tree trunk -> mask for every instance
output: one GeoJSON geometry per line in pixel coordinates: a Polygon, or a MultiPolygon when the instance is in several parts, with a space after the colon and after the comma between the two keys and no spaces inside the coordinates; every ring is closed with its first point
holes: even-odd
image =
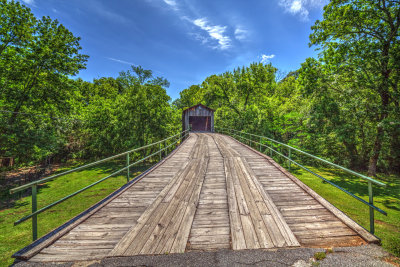
{"type": "Polygon", "coordinates": [[[343,141],[344,146],[345,144],[346,149],[349,154],[350,163],[348,164],[350,165],[349,168],[355,170],[361,169],[360,168],[360,162],[356,145],[354,143],[350,142],[343,141]]]}
{"type": "Polygon", "coordinates": [[[389,77],[391,72],[388,68],[389,62],[389,56],[390,42],[387,42],[384,46],[382,50],[382,61],[381,70],[382,80],[378,91],[381,99],[381,107],[377,129],[377,132],[374,145],[371,156],[369,161],[368,174],[370,176],[376,176],[376,170],[377,164],[382,146],[383,138],[385,132],[381,123],[388,117],[389,95],[389,77]]]}
{"type": "Polygon", "coordinates": [[[380,126],[378,126],[377,130],[377,134],[376,136],[372,154],[369,161],[368,171],[368,175],[371,176],[376,176],[376,170],[377,164],[381,149],[382,145],[382,140],[384,135],[384,131],[382,127],[380,126]]]}

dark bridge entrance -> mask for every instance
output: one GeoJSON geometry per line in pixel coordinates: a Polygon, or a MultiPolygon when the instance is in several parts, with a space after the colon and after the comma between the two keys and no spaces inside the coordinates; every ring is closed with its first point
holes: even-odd
{"type": "Polygon", "coordinates": [[[192,127],[192,131],[211,131],[211,116],[189,116],[189,123],[191,126],[192,127]]]}
{"type": "Polygon", "coordinates": [[[184,131],[190,128],[191,126],[191,130],[200,132],[205,131],[210,132],[214,132],[214,110],[208,107],[201,104],[197,105],[193,106],[183,110],[182,115],[182,130],[184,131]]]}

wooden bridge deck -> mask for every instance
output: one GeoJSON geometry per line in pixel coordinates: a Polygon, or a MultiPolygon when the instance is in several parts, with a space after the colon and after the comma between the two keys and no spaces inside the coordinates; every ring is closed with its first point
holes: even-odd
{"type": "Polygon", "coordinates": [[[220,134],[192,133],[188,139],[172,154],[150,172],[108,201],[84,220],[33,256],[29,261],[74,261],[99,259],[109,256],[125,256],[143,254],[160,254],[198,250],[233,249],[251,249],[304,246],[324,247],[358,245],[376,240],[364,230],[269,158],[257,152],[229,137],[220,134]]]}

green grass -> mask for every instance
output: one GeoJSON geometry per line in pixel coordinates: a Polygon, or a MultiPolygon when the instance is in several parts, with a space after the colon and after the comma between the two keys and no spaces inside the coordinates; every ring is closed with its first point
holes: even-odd
{"type": "MultiPolygon", "coordinates": [[[[126,183],[126,172],[122,172],[119,176],[112,177],[77,195],[54,207],[38,215],[38,236],[40,237],[59,226],[102,199],[126,183]]],[[[31,219],[16,226],[12,226],[15,221],[30,213],[31,209],[31,196],[18,199],[12,205],[12,207],[0,210],[0,266],[9,266],[13,261],[11,255],[20,249],[31,243],[32,239],[31,219]]],[[[38,208],[43,207],[96,181],[121,168],[123,163],[114,162],[103,164],[90,168],[63,176],[38,187],[38,208]]],[[[131,177],[134,177],[133,173],[137,175],[141,171],[150,166],[142,166],[135,169],[131,168],[131,177]]],[[[69,168],[65,168],[58,171],[64,171],[69,168]]]]}
{"type": "MultiPolygon", "coordinates": [[[[373,185],[374,200],[374,204],[378,207],[387,212],[387,216],[375,211],[375,235],[381,239],[382,245],[386,250],[398,257],[400,256],[400,177],[392,175],[379,174],[377,179],[387,184],[386,188],[373,185]]],[[[291,172],[307,185],[354,220],[365,228],[369,230],[369,207],[338,189],[324,182],[319,178],[302,169],[296,169],[291,172]]],[[[360,178],[350,175],[343,171],[335,170],[330,168],[314,167],[308,167],[313,171],[331,181],[350,192],[368,201],[368,184],[360,178]]]]}
{"type": "Polygon", "coordinates": [[[314,254],[314,258],[317,260],[322,260],[326,258],[326,253],[324,252],[317,252],[314,254]]]}
{"type": "MultiPolygon", "coordinates": [[[[375,211],[375,234],[382,239],[382,246],[388,251],[400,257],[400,177],[392,175],[379,175],[378,179],[388,185],[385,189],[374,185],[374,197],[375,205],[387,212],[387,217],[375,211]]],[[[126,176],[123,172],[120,176],[113,177],[54,207],[38,216],[39,237],[54,229],[100,200],[126,183],[126,176]]],[[[13,260],[10,255],[31,243],[31,221],[29,220],[17,226],[13,226],[13,222],[30,213],[31,205],[31,197],[23,197],[15,202],[12,207],[0,210],[0,266],[6,266],[12,264],[13,260]]],[[[115,162],[114,163],[104,164],[64,176],[40,186],[38,197],[38,207],[43,207],[98,180],[123,166],[115,162]]],[[[296,169],[292,171],[294,175],[361,225],[369,230],[369,210],[367,206],[309,173],[301,169],[296,169]]],[[[342,171],[338,171],[328,168],[316,168],[310,167],[310,169],[360,197],[368,201],[368,194],[367,183],[342,171]]],[[[137,173],[149,167],[145,166],[135,170],[137,173]]]]}

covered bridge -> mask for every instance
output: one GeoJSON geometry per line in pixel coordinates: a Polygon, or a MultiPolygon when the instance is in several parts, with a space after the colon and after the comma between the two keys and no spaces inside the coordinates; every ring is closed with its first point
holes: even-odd
{"type": "Polygon", "coordinates": [[[214,132],[214,110],[202,104],[198,104],[183,110],[182,117],[182,128],[184,132],[187,129],[191,126],[192,131],[203,131],[214,132]]]}

